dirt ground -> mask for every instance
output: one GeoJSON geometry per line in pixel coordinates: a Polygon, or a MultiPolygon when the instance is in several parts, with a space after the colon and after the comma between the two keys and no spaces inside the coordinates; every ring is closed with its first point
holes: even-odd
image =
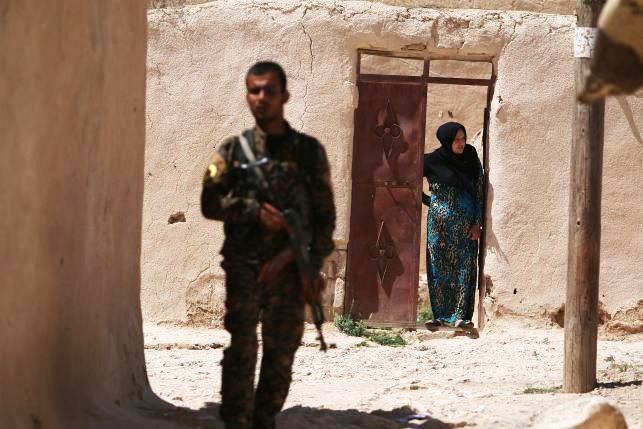
{"type": "MultiPolygon", "coordinates": [[[[598,388],[585,395],[559,393],[563,372],[563,330],[557,327],[545,328],[532,326],[522,320],[503,320],[486,329],[477,339],[445,333],[433,333],[423,330],[402,334],[409,344],[401,347],[382,346],[340,333],[332,324],[325,324],[326,341],[335,345],[324,354],[318,350],[313,325],[308,326],[295,360],[293,382],[284,410],[278,420],[278,428],[494,428],[526,428],[551,407],[587,395],[601,396],[613,402],[625,415],[630,428],[642,428],[643,335],[632,335],[619,340],[600,339],[598,346],[598,388]],[[535,389],[545,390],[531,393],[535,389]]],[[[204,410],[216,415],[220,396],[220,360],[229,335],[224,330],[168,327],[145,324],[145,333],[147,369],[153,390],[162,398],[178,406],[204,410]]],[[[222,427],[202,413],[200,419],[209,420],[207,427],[222,427]]]]}

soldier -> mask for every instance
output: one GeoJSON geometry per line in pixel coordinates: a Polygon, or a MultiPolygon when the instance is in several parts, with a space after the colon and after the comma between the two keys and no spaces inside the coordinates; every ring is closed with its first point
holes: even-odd
{"type": "Polygon", "coordinates": [[[226,311],[224,325],[231,335],[231,343],[225,350],[222,362],[221,415],[228,429],[275,428],[275,416],[281,410],[289,389],[293,359],[302,337],[305,305],[301,274],[295,262],[285,263],[267,280],[263,275],[289,242],[283,210],[296,211],[302,218],[302,228],[310,234],[310,263],[317,272],[334,247],[332,236],[335,225],[335,213],[328,161],[324,149],[316,139],[292,129],[284,117],[283,107],[289,98],[284,71],[277,63],[261,61],[250,68],[246,76],[246,100],[256,122],[256,126],[224,141],[216,150],[205,174],[201,202],[202,213],[207,218],[224,222],[225,239],[221,252],[223,259],[222,266],[226,273],[226,311]],[[262,323],[263,355],[257,389],[253,389],[257,350],[256,327],[260,319],[262,323]],[[255,184],[258,167],[270,189],[270,195],[255,184]],[[247,146],[258,161],[253,163],[244,150],[242,139],[247,146]]]}

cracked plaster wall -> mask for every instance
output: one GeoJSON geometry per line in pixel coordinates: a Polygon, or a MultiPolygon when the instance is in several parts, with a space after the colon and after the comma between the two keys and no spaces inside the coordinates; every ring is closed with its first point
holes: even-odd
{"type": "MultiPolygon", "coordinates": [[[[285,66],[292,96],[285,113],[293,126],[318,137],[326,147],[332,168],[338,214],[336,240],[345,246],[350,216],[350,181],[354,109],[357,103],[355,80],[356,49],[363,48],[401,51],[426,46],[418,55],[465,58],[491,57],[495,63],[498,79],[492,106],[490,133],[490,188],[488,198],[486,273],[494,284],[494,298],[504,312],[540,316],[564,302],[566,269],[568,188],[572,110],[573,60],[571,53],[575,17],[521,12],[415,9],[369,2],[221,1],[186,7],[153,10],[148,13],[149,23],[147,136],[143,230],[142,294],[144,317],[155,321],[216,323],[222,314],[223,278],[218,252],[223,238],[220,224],[202,219],[199,209],[200,181],[209,156],[222,139],[254,124],[244,102],[244,77],[247,66],[260,59],[275,59],[285,66]],[[168,224],[168,218],[174,213],[183,211],[187,222],[168,224]]],[[[643,286],[640,256],[643,250],[642,147],[635,125],[643,115],[643,100],[641,94],[607,102],[601,284],[601,299],[610,313],[635,306],[643,286]]],[[[341,262],[335,269],[338,276],[344,275],[341,262]]]]}
{"type": "Polygon", "coordinates": [[[542,13],[557,14],[572,14],[575,12],[576,0],[378,0],[379,2],[391,5],[418,8],[418,7],[433,8],[470,9],[504,10],[527,11],[542,13]]]}
{"type": "MultiPolygon", "coordinates": [[[[572,14],[575,12],[576,0],[371,0],[375,3],[381,3],[398,6],[417,8],[421,7],[428,8],[471,9],[506,10],[533,11],[532,12],[559,14],[572,14]]],[[[148,8],[158,8],[175,7],[205,3],[209,0],[148,0],[148,8]]],[[[334,3],[343,3],[344,1],[341,0],[334,3]]]]}

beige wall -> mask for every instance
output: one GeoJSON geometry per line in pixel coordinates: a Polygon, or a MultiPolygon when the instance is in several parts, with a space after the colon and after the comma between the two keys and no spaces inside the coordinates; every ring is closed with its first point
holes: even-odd
{"type": "MultiPolygon", "coordinates": [[[[496,311],[539,317],[564,303],[566,268],[569,156],[571,134],[573,69],[572,44],[575,17],[521,12],[502,13],[480,10],[452,10],[410,9],[366,2],[221,1],[188,7],[149,11],[149,25],[147,140],[143,224],[142,293],[144,317],[156,321],[217,323],[222,312],[223,278],[218,252],[223,238],[220,224],[203,220],[199,210],[200,180],[209,155],[223,138],[253,124],[244,102],[244,74],[250,63],[267,58],[282,62],[288,74],[292,97],[285,114],[295,127],[319,137],[327,149],[332,166],[338,216],[336,240],[347,241],[350,209],[353,115],[357,102],[355,71],[357,48],[379,49],[432,57],[471,58],[493,58],[499,76],[492,106],[490,133],[490,188],[486,231],[488,240],[486,273],[493,284],[492,297],[496,311]],[[183,211],[186,221],[168,224],[170,215],[183,211]]],[[[643,144],[637,142],[617,99],[607,103],[601,298],[610,314],[635,306],[643,290],[643,275],[640,257],[643,250],[642,176],[643,144]]],[[[643,101],[640,94],[625,98],[635,122],[643,116],[643,101]]],[[[466,116],[466,109],[444,96],[441,102],[466,116]]],[[[338,276],[344,275],[339,263],[338,276]]]]}
{"type": "MultiPolygon", "coordinates": [[[[146,21],[144,1],[69,0],[62,3],[30,1],[0,1],[0,204],[4,210],[0,220],[0,264],[2,276],[0,291],[0,427],[6,428],[87,428],[150,427],[134,407],[152,398],[145,371],[140,304],[140,247],[144,157],[146,21]]],[[[157,421],[153,427],[166,427],[157,421]]]]}
{"type": "Polygon", "coordinates": [[[437,8],[472,9],[504,10],[529,11],[541,13],[558,14],[573,14],[575,10],[576,0],[374,0],[379,2],[395,6],[437,8]]]}
{"type": "MultiPolygon", "coordinates": [[[[434,8],[467,9],[510,10],[517,10],[557,14],[573,14],[575,9],[576,0],[369,0],[372,2],[412,8],[434,8]]],[[[148,0],[148,4],[150,8],[176,7],[187,5],[200,4],[208,2],[208,0],[148,0]]]]}

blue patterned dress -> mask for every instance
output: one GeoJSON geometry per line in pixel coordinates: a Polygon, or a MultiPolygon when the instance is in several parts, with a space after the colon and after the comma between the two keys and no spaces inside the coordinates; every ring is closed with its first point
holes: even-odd
{"type": "Polygon", "coordinates": [[[428,184],[431,194],[427,220],[427,275],[430,300],[434,318],[452,326],[457,320],[471,320],[473,314],[477,276],[478,241],[471,240],[466,236],[473,223],[482,224],[483,182],[481,174],[473,185],[476,195],[452,185],[433,183],[428,184]]]}

